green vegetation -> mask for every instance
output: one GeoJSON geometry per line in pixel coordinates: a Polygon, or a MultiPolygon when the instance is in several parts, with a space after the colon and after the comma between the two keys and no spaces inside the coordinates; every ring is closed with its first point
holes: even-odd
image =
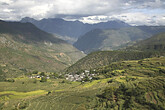
{"type": "Polygon", "coordinates": [[[157,58],[145,59],[137,61],[125,61],[113,63],[107,66],[105,66],[96,70],[98,72],[101,74],[104,74],[105,77],[111,77],[113,80],[108,81],[109,84],[113,83],[120,82],[118,86],[110,86],[105,89],[102,94],[98,95],[98,102],[96,107],[98,108],[111,109],[147,109],[152,109],[161,110],[165,109],[164,107],[165,101],[164,94],[165,88],[165,74],[164,70],[165,62],[165,57],[160,57],[162,58],[157,58]]]}
{"type": "Polygon", "coordinates": [[[0,67],[0,82],[5,80],[5,78],[6,78],[4,73],[1,68],[1,65],[0,67]]]}
{"type": "Polygon", "coordinates": [[[107,109],[140,109],[140,108],[144,110],[152,109],[155,110],[163,110],[164,109],[165,100],[164,95],[162,98],[162,94],[164,94],[165,88],[164,89],[165,83],[165,78],[163,77],[158,77],[154,78],[150,78],[146,80],[143,80],[139,82],[133,82],[129,81],[128,83],[123,83],[118,87],[117,88],[113,87],[108,87],[104,90],[102,94],[98,96],[99,98],[98,104],[97,107],[99,107],[107,109]]]}
{"type": "Polygon", "coordinates": [[[40,81],[41,82],[47,82],[47,78],[46,77],[42,77],[40,81]]]}
{"type": "MultiPolygon", "coordinates": [[[[156,57],[152,58],[148,58],[139,60],[134,60],[115,62],[106,66],[95,68],[95,73],[99,73],[98,78],[94,79],[90,81],[80,82],[71,82],[67,80],[63,79],[50,79],[45,82],[40,82],[40,79],[36,78],[30,78],[26,77],[14,78],[15,82],[0,82],[0,107],[5,110],[17,109],[21,109],[32,110],[30,109],[39,110],[37,109],[44,110],[55,110],[53,109],[60,110],[62,109],[67,110],[76,110],[81,109],[85,110],[92,109],[112,109],[116,110],[121,109],[119,110],[132,109],[141,109],[146,110],[150,109],[163,110],[165,106],[165,92],[164,94],[165,88],[165,57],[156,57]]],[[[56,73],[51,73],[52,75],[56,75],[56,73]]],[[[38,74],[42,74],[39,71],[38,74]]],[[[43,73],[46,75],[49,73],[43,73]]]]}
{"type": "Polygon", "coordinates": [[[164,57],[160,57],[160,58],[155,57],[155,58],[150,59],[146,58],[148,59],[138,60],[140,61],[135,60],[131,61],[127,61],[115,62],[109,65],[101,67],[97,69],[96,68],[96,73],[98,73],[102,74],[106,77],[111,77],[121,75],[125,76],[126,75],[130,75],[144,77],[144,76],[151,77],[151,76],[154,77],[158,75],[159,76],[164,76],[164,69],[163,67],[165,66],[165,62],[164,57]],[[141,63],[139,65],[139,62],[143,62],[141,63]]]}
{"type": "Polygon", "coordinates": [[[113,62],[131,60],[137,60],[141,59],[148,58],[155,56],[160,56],[165,54],[165,53],[161,52],[147,52],[131,51],[97,51],[99,52],[94,52],[81,59],[77,62],[71,66],[66,70],[66,73],[77,73],[79,71],[83,70],[87,69],[85,70],[90,70],[92,68],[99,68],[97,67],[108,65],[112,63],[113,62]]]}

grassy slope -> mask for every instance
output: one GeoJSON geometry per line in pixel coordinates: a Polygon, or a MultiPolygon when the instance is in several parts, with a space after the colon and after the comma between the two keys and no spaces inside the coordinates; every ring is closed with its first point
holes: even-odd
{"type": "Polygon", "coordinates": [[[108,66],[97,69],[98,73],[100,70],[100,75],[103,75],[105,78],[97,80],[90,82],[86,82],[83,84],[79,82],[68,82],[62,83],[62,79],[48,80],[48,82],[42,83],[38,81],[34,84],[34,79],[22,78],[16,78],[14,83],[8,82],[0,82],[0,107],[5,110],[25,108],[28,110],[34,109],[35,110],[39,109],[42,110],[55,110],[53,109],[59,110],[64,109],[62,110],[91,109],[122,109],[128,109],[130,108],[147,110],[148,109],[164,109],[165,98],[164,89],[165,80],[164,77],[164,73],[161,72],[165,70],[164,66],[165,64],[165,57],[159,58],[151,58],[142,60],[142,62],[137,60],[118,62],[112,64],[108,66]],[[120,96],[115,96],[115,94],[111,97],[107,96],[103,98],[106,88],[110,87],[115,87],[115,90],[121,93],[120,96]],[[139,91],[144,93],[137,96],[130,94],[135,93],[133,90],[141,90],[139,91]],[[117,97],[117,101],[107,99],[107,98],[117,97]],[[124,92],[129,94],[123,94],[123,90],[128,90],[124,92]],[[121,90],[121,84],[125,88],[121,90]],[[149,74],[151,73],[155,74],[152,76],[149,74]],[[48,95],[49,90],[52,92],[48,95]],[[108,83],[111,79],[112,83],[108,83]],[[108,75],[113,75],[109,78],[108,75]],[[107,70],[104,72],[101,70],[107,70]],[[115,75],[111,73],[117,73],[115,75]],[[34,93],[38,93],[37,95],[34,93]],[[122,72],[125,71],[125,73],[122,72]],[[141,100],[141,102],[138,101],[141,100]]]}
{"type": "Polygon", "coordinates": [[[31,24],[27,23],[18,23],[2,22],[1,20],[0,31],[0,56],[1,62],[0,60],[0,65],[6,65],[3,67],[3,71],[9,75],[16,75],[17,71],[19,73],[24,72],[32,70],[49,71],[58,71],[62,70],[84,56],[82,53],[72,46],[48,33],[41,31],[31,24]]]}

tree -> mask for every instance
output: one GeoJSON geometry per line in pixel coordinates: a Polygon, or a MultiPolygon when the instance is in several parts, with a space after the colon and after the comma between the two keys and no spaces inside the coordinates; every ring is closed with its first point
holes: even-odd
{"type": "Polygon", "coordinates": [[[106,99],[112,101],[114,100],[114,94],[116,90],[116,88],[114,87],[109,87],[105,89],[103,94],[101,95],[106,99]]]}
{"type": "Polygon", "coordinates": [[[38,74],[38,71],[33,71],[32,74],[38,74]]]}
{"type": "Polygon", "coordinates": [[[15,82],[15,80],[13,79],[8,79],[5,81],[10,82],[15,82]]]}
{"type": "Polygon", "coordinates": [[[47,82],[47,78],[46,77],[42,77],[40,81],[41,82],[47,82]]]}
{"type": "Polygon", "coordinates": [[[40,73],[41,76],[45,76],[45,73],[43,72],[40,73]]]}
{"type": "Polygon", "coordinates": [[[55,73],[53,74],[55,78],[58,78],[59,76],[59,74],[57,73],[55,73]]]}
{"type": "Polygon", "coordinates": [[[143,61],[141,60],[137,62],[139,63],[137,64],[142,64],[143,61]]]}
{"type": "Polygon", "coordinates": [[[89,76],[86,76],[81,80],[86,82],[89,81],[91,80],[87,77],[89,76]]]}

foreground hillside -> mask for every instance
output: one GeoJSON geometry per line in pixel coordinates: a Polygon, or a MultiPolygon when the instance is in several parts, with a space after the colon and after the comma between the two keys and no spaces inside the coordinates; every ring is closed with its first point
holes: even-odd
{"type": "Polygon", "coordinates": [[[37,110],[83,110],[96,109],[101,110],[101,109],[124,110],[134,109],[151,110],[165,110],[165,92],[164,94],[165,88],[165,57],[156,57],[154,58],[149,58],[141,60],[135,60],[116,62],[106,66],[95,69],[97,75],[93,80],[82,82],[70,82],[63,79],[48,79],[47,82],[40,82],[41,78],[33,78],[33,79],[23,76],[19,78],[15,78],[13,82],[0,82],[0,109],[6,110],[17,109],[17,110],[21,109],[32,110],[32,109],[37,110]]]}
{"type": "Polygon", "coordinates": [[[80,50],[86,52],[84,53],[89,53],[93,51],[104,50],[113,50],[121,48],[131,44],[137,41],[146,39],[156,34],[163,32],[165,32],[165,27],[161,26],[160,27],[156,26],[145,26],[141,27],[129,27],[118,29],[102,29],[104,30],[99,29],[93,30],[80,37],[74,44],[74,46],[80,50]]]}
{"type": "Polygon", "coordinates": [[[72,46],[64,41],[59,39],[52,35],[42,31],[37,28],[33,25],[29,23],[8,22],[0,21],[0,67],[2,68],[2,72],[7,74],[6,75],[6,76],[15,75],[18,73],[27,72],[36,70],[45,71],[51,71],[53,72],[62,70],[84,56],[82,53],[72,46]]]}
{"type": "Polygon", "coordinates": [[[149,58],[155,56],[160,56],[165,54],[165,53],[161,52],[163,53],[157,52],[146,52],[130,51],[97,51],[99,52],[94,52],[89,54],[83,58],[78,61],[74,64],[68,68],[67,67],[66,73],[75,73],[81,70],[88,69],[86,70],[90,70],[92,68],[96,68],[98,67],[107,65],[112,63],[113,62],[121,61],[126,60],[137,60],[145,58],[149,58]]]}

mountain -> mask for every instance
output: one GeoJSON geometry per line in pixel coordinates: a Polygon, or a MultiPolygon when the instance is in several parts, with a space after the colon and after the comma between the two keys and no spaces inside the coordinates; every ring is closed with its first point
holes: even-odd
{"type": "Polygon", "coordinates": [[[36,70],[41,71],[47,71],[54,72],[63,70],[63,69],[72,64],[85,55],[71,45],[53,35],[46,32],[42,31],[32,24],[30,23],[9,22],[0,21],[0,70],[1,68],[3,73],[11,73],[5,75],[15,75],[18,73],[22,73],[22,71],[27,72],[36,70]]]}
{"type": "Polygon", "coordinates": [[[89,53],[93,51],[102,50],[112,50],[120,48],[124,46],[126,46],[131,43],[135,41],[142,40],[150,37],[155,34],[157,34],[161,32],[165,32],[165,27],[157,26],[139,26],[135,27],[129,27],[117,29],[98,29],[92,30],[79,38],[74,44],[74,46],[80,50],[86,52],[84,53],[89,53]]]}
{"type": "Polygon", "coordinates": [[[148,33],[151,33],[153,35],[160,33],[165,32],[165,26],[137,26],[138,28],[148,33]]]}
{"type": "MultiPolygon", "coordinates": [[[[67,72],[71,72],[75,73],[82,70],[86,69],[88,70],[92,68],[96,68],[100,66],[103,66],[111,64],[113,62],[115,62],[125,60],[137,60],[145,58],[148,58],[156,56],[164,56],[165,54],[165,33],[161,33],[156,35],[155,35],[147,39],[140,41],[139,41],[131,46],[126,47],[126,49],[122,49],[117,51],[103,51],[93,52],[89,54],[85,57],[81,59],[67,69],[67,72]]],[[[101,29],[100,31],[102,31],[101,29]]],[[[97,32],[99,32],[98,30],[97,32]]],[[[99,39],[98,41],[100,41],[99,39]]]]}
{"type": "Polygon", "coordinates": [[[113,62],[123,61],[136,60],[158,56],[165,55],[165,53],[157,52],[147,52],[131,51],[99,51],[97,52],[93,52],[89,54],[83,58],[78,61],[74,64],[66,69],[66,73],[73,73],[73,74],[78,72],[82,70],[88,70],[111,64],[113,62]]]}
{"type": "Polygon", "coordinates": [[[161,33],[159,34],[158,34],[150,38],[139,42],[135,44],[134,45],[127,48],[129,51],[129,49],[133,50],[146,51],[165,51],[165,33],[161,33]]]}
{"type": "Polygon", "coordinates": [[[53,18],[38,20],[32,19],[34,18],[25,17],[20,21],[24,23],[29,22],[35,25],[42,30],[46,31],[47,32],[60,35],[66,37],[66,36],[69,37],[76,39],[80,36],[85,34],[87,32],[94,29],[98,28],[102,29],[111,28],[116,28],[116,29],[124,27],[128,27],[131,26],[123,22],[118,20],[114,21],[103,22],[95,24],[87,24],[87,23],[85,24],[77,20],[78,21],[66,21],[60,18],[53,18]]]}

